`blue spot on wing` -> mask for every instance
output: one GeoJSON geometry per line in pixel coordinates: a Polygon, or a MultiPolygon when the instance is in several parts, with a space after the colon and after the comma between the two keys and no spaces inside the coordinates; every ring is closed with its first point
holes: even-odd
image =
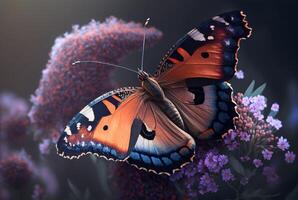
{"type": "Polygon", "coordinates": [[[149,157],[145,155],[141,154],[141,157],[144,162],[148,164],[151,164],[151,161],[149,157]]]}
{"type": "Polygon", "coordinates": [[[179,161],[181,157],[177,152],[175,152],[170,155],[171,159],[175,161],[179,161]]]}
{"type": "Polygon", "coordinates": [[[151,157],[153,164],[157,166],[162,166],[163,165],[160,159],[155,157],[151,157]]]}

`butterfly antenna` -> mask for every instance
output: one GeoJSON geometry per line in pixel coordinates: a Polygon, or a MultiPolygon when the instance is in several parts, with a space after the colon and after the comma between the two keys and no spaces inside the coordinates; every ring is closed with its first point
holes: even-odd
{"type": "MultiPolygon", "coordinates": [[[[144,30],[143,41],[142,51],[141,64],[141,71],[143,71],[144,59],[145,44],[146,36],[146,30],[144,30]]],[[[147,18],[146,22],[144,23],[144,27],[146,27],[148,25],[150,18],[147,18]]]]}
{"type": "Polygon", "coordinates": [[[82,61],[78,60],[80,61],[76,61],[71,64],[74,65],[75,65],[83,63],[90,63],[101,64],[111,66],[118,68],[124,69],[138,74],[138,72],[127,67],[120,65],[110,63],[99,61],[82,61]]]}

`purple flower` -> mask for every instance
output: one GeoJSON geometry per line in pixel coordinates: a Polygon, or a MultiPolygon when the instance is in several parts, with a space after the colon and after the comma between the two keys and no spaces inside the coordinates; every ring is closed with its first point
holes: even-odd
{"type": "Polygon", "coordinates": [[[263,172],[262,173],[266,178],[268,183],[271,184],[276,184],[279,178],[279,177],[276,172],[275,168],[266,166],[266,167],[263,168],[263,172]]]}
{"type": "Polygon", "coordinates": [[[294,162],[296,157],[295,153],[291,152],[292,151],[287,151],[285,154],[285,161],[288,163],[293,163],[294,162]]]}
{"type": "Polygon", "coordinates": [[[282,136],[278,139],[277,146],[277,147],[283,151],[287,150],[290,146],[286,138],[282,138],[284,137],[282,136]]]}
{"type": "Polygon", "coordinates": [[[224,137],[224,143],[230,151],[231,150],[235,150],[239,145],[239,143],[235,140],[238,133],[236,131],[232,130],[233,131],[229,131],[224,137]]]}
{"type": "Polygon", "coordinates": [[[275,103],[273,103],[271,107],[271,110],[275,112],[278,112],[279,110],[279,104],[275,103]]]}
{"type": "Polygon", "coordinates": [[[261,167],[263,164],[262,160],[258,159],[255,159],[254,158],[253,163],[255,166],[257,168],[261,167]]]}
{"type": "Polygon", "coordinates": [[[241,70],[237,70],[239,71],[236,71],[235,75],[237,79],[244,79],[244,72],[241,70]]]}
{"type": "Polygon", "coordinates": [[[222,167],[228,163],[228,159],[226,155],[220,155],[217,153],[212,152],[214,151],[209,151],[206,156],[205,160],[204,161],[205,166],[207,167],[210,172],[218,173],[222,167]]]}
{"type": "Polygon", "coordinates": [[[50,148],[51,140],[49,139],[43,139],[41,143],[39,145],[39,150],[42,155],[48,155],[50,152],[50,148]]]}
{"type": "Polygon", "coordinates": [[[250,99],[251,105],[250,103],[249,108],[250,112],[255,113],[261,111],[262,111],[266,108],[267,104],[266,103],[266,99],[265,97],[261,95],[256,95],[258,96],[255,96],[251,98],[250,99]]]}
{"type": "Polygon", "coordinates": [[[259,120],[259,121],[264,119],[264,115],[260,112],[262,111],[258,111],[254,113],[253,112],[253,116],[259,120]]]}
{"type": "Polygon", "coordinates": [[[276,129],[279,130],[282,126],[282,122],[280,120],[276,119],[275,120],[272,116],[268,116],[266,120],[266,122],[267,122],[276,129]]]}
{"type": "Polygon", "coordinates": [[[246,141],[246,142],[250,141],[250,136],[247,132],[241,131],[239,135],[241,141],[246,141]]]}
{"type": "Polygon", "coordinates": [[[250,103],[250,97],[243,97],[242,100],[242,102],[244,106],[248,106],[250,103]]]}
{"type": "Polygon", "coordinates": [[[115,88],[116,85],[111,78],[114,68],[105,66],[100,67],[95,64],[85,63],[73,66],[72,63],[78,60],[99,60],[104,62],[117,63],[125,56],[129,53],[142,47],[143,34],[146,30],[146,44],[151,45],[161,39],[162,33],[154,28],[145,28],[140,24],[132,22],[127,23],[114,17],[110,17],[106,21],[101,23],[93,21],[82,27],[74,26],[72,31],[63,35],[62,37],[57,38],[50,54],[50,58],[44,71],[38,87],[31,99],[33,105],[29,114],[31,121],[36,124],[39,128],[44,130],[55,129],[60,129],[77,113],[92,100],[106,92],[115,88]]]}
{"type": "Polygon", "coordinates": [[[230,169],[229,168],[227,169],[223,169],[221,172],[222,178],[224,182],[226,182],[234,180],[235,178],[230,169]]]}
{"type": "Polygon", "coordinates": [[[2,178],[4,183],[9,186],[13,188],[18,189],[25,187],[31,180],[32,176],[32,169],[30,163],[25,159],[21,156],[17,154],[13,154],[15,155],[11,155],[4,159],[0,161],[0,175],[2,178]]]}
{"type": "Polygon", "coordinates": [[[273,153],[272,151],[265,149],[262,151],[262,154],[265,160],[271,160],[273,153]]]}
{"type": "Polygon", "coordinates": [[[207,173],[206,173],[200,177],[199,188],[199,192],[200,194],[204,194],[209,192],[213,192],[214,193],[218,191],[218,186],[212,177],[207,173]]]}

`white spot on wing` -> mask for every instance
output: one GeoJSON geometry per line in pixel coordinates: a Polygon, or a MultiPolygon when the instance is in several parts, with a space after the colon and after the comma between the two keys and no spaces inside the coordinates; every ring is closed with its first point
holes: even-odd
{"type": "Polygon", "coordinates": [[[75,125],[77,126],[77,130],[79,130],[81,126],[81,123],[79,122],[75,125]]]}
{"type": "Polygon", "coordinates": [[[208,36],[207,39],[210,40],[214,40],[214,37],[212,36],[208,36]]]}
{"type": "Polygon", "coordinates": [[[205,41],[206,40],[203,33],[200,32],[196,29],[192,29],[189,33],[188,31],[188,35],[194,39],[194,40],[199,41],[205,41]]]}
{"type": "Polygon", "coordinates": [[[214,25],[210,25],[210,29],[213,30],[215,29],[215,26],[214,25]]]}
{"type": "Polygon", "coordinates": [[[65,131],[67,135],[72,135],[71,131],[69,126],[66,126],[65,130],[63,131],[65,131]]]}
{"type": "Polygon", "coordinates": [[[214,17],[213,18],[214,21],[219,21],[217,22],[223,23],[228,26],[229,24],[229,23],[225,21],[222,17],[216,16],[214,17]]]}
{"type": "Polygon", "coordinates": [[[94,121],[95,117],[93,110],[88,104],[87,106],[80,111],[80,113],[86,117],[86,119],[87,117],[89,121],[94,121]]]}
{"type": "Polygon", "coordinates": [[[87,128],[88,131],[91,131],[92,130],[92,126],[90,124],[87,128]]]}

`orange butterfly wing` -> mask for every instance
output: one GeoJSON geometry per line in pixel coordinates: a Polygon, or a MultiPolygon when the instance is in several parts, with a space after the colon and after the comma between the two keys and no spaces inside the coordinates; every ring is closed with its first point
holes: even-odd
{"type": "Polygon", "coordinates": [[[136,166],[140,169],[144,169],[150,171],[161,174],[172,174],[176,170],[180,169],[184,164],[191,162],[192,158],[194,155],[195,143],[192,137],[173,123],[160,109],[156,104],[151,101],[147,101],[138,114],[138,118],[143,122],[143,126],[142,131],[138,138],[136,143],[127,160],[130,164],[136,166]]]}
{"type": "Polygon", "coordinates": [[[92,102],[76,115],[67,126],[61,136],[57,144],[58,153],[64,157],[68,158],[79,157],[82,155],[89,153],[94,153],[100,156],[112,159],[123,159],[128,156],[135,143],[141,129],[141,124],[140,120],[136,119],[139,110],[143,104],[143,93],[139,90],[128,88],[122,88],[103,95],[92,102]]]}
{"type": "Polygon", "coordinates": [[[239,47],[240,40],[250,36],[251,30],[248,26],[243,13],[238,11],[231,12],[222,14],[204,22],[197,28],[193,29],[177,42],[160,63],[159,69],[156,73],[155,76],[158,82],[162,85],[166,85],[187,79],[194,78],[200,78],[207,83],[218,81],[223,81],[231,79],[234,75],[237,62],[237,54],[239,47]]]}

